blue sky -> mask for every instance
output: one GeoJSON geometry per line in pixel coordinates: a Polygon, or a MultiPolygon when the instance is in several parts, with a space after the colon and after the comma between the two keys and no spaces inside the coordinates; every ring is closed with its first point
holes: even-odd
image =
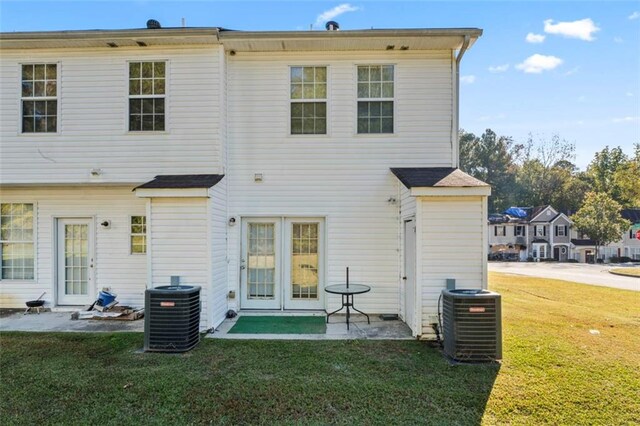
{"type": "Polygon", "coordinates": [[[480,134],[488,127],[502,135],[513,136],[516,141],[524,142],[530,132],[537,138],[550,138],[554,133],[576,144],[576,164],[584,169],[595,152],[606,146],[621,146],[630,155],[633,142],[640,142],[640,2],[610,1],[605,2],[587,1],[548,2],[538,1],[413,2],[371,1],[298,1],[278,2],[210,1],[180,2],[143,0],[135,1],[22,1],[0,0],[0,28],[3,32],[20,31],[140,28],[150,18],[158,19],[165,27],[181,25],[182,17],[190,27],[213,26],[246,30],[308,30],[312,24],[317,30],[328,17],[338,21],[342,29],[397,28],[480,27],[485,33],[462,61],[461,128],[480,134]]]}

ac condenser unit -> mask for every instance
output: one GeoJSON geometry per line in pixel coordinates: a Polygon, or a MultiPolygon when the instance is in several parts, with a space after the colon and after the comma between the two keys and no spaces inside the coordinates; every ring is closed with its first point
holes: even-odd
{"type": "Polygon", "coordinates": [[[501,296],[497,293],[486,290],[447,289],[442,291],[442,302],[444,349],[445,355],[456,361],[465,362],[484,362],[502,359],[501,318],[501,296]]]}
{"type": "Polygon", "coordinates": [[[159,352],[185,352],[196,346],[199,342],[200,336],[199,332],[200,316],[200,286],[162,286],[146,290],[145,295],[145,327],[144,350],[159,352]]]}

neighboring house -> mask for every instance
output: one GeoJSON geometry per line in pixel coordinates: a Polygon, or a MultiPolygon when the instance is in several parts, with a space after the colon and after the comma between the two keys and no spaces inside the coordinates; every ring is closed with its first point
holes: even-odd
{"type": "MultiPolygon", "coordinates": [[[[573,223],[568,216],[548,205],[546,206],[518,208],[513,206],[502,214],[489,216],[489,251],[490,257],[501,259],[512,255],[521,260],[526,260],[530,258],[534,260],[551,259],[558,261],[574,260],[586,263],[596,263],[596,250],[595,241],[590,239],[585,235],[579,235],[578,231],[573,227],[573,223]]],[[[640,241],[637,237],[633,224],[640,225],[640,209],[625,209],[621,211],[621,216],[630,221],[632,225],[621,237],[620,241],[599,248],[599,258],[606,263],[613,257],[627,257],[640,260],[640,241]]]]}
{"type": "Polygon", "coordinates": [[[371,284],[372,292],[356,297],[355,304],[364,312],[399,314],[418,337],[432,337],[439,296],[449,277],[465,288],[487,288],[487,185],[458,170],[458,114],[459,64],[463,54],[482,33],[477,29],[439,29],[265,32],[228,31],[217,28],[154,29],[4,33],[0,35],[1,148],[0,177],[2,273],[0,283],[0,307],[19,307],[43,293],[49,307],[71,307],[89,304],[104,287],[116,293],[121,304],[143,306],[145,288],[169,284],[172,276],[179,276],[182,283],[202,285],[202,329],[218,326],[228,310],[329,310],[338,308],[341,298],[324,294],[324,286],[345,281],[345,267],[350,267],[352,281],[371,284]],[[464,234],[464,244],[450,237],[464,234]]]}
{"type": "Polygon", "coordinates": [[[547,259],[551,258],[560,261],[565,261],[569,259],[571,247],[570,231],[572,224],[571,220],[563,213],[556,210],[550,205],[543,206],[520,208],[514,207],[490,221],[489,234],[490,253],[511,253],[517,256],[519,260],[536,259],[547,259]]]}

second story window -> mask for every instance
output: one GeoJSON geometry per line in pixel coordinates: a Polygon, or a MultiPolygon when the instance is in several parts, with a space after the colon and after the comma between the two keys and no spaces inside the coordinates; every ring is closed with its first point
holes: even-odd
{"type": "Polygon", "coordinates": [[[556,231],[555,234],[557,236],[567,236],[567,226],[562,225],[554,227],[556,231]]]}
{"type": "Polygon", "coordinates": [[[58,104],[57,97],[58,93],[57,84],[57,64],[23,64],[21,72],[21,95],[22,133],[53,133],[57,132],[57,112],[58,104]]]}
{"type": "Polygon", "coordinates": [[[381,66],[358,66],[357,75],[358,80],[357,87],[358,106],[357,107],[357,133],[362,134],[367,134],[394,133],[394,69],[393,65],[383,65],[381,66]]]}
{"type": "Polygon", "coordinates": [[[494,236],[505,236],[506,234],[506,227],[504,226],[495,226],[494,231],[494,236]]]}
{"type": "Polygon", "coordinates": [[[327,134],[327,67],[306,66],[304,67],[298,66],[290,67],[290,88],[291,110],[291,134],[327,134]]]}
{"type": "Polygon", "coordinates": [[[516,225],[514,228],[514,236],[525,236],[525,226],[521,225],[516,225]]]}
{"type": "Polygon", "coordinates": [[[166,85],[166,62],[129,62],[129,131],[165,131],[165,107],[166,85]]]}

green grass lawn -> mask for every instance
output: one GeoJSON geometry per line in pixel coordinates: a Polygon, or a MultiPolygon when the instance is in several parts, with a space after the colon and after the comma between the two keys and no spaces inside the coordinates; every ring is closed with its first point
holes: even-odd
{"type": "Polygon", "coordinates": [[[640,267],[623,267],[621,268],[613,268],[609,271],[612,272],[622,275],[626,275],[636,277],[640,277],[640,267]]]}
{"type": "Polygon", "coordinates": [[[450,366],[436,350],[419,341],[226,341],[207,339],[188,354],[172,355],[138,353],[143,344],[143,334],[99,334],[3,333],[0,337],[0,418],[3,424],[45,423],[50,424],[377,424],[599,424],[632,424],[640,419],[640,293],[540,279],[491,274],[491,288],[503,294],[504,359],[500,368],[493,366],[450,366]]]}

